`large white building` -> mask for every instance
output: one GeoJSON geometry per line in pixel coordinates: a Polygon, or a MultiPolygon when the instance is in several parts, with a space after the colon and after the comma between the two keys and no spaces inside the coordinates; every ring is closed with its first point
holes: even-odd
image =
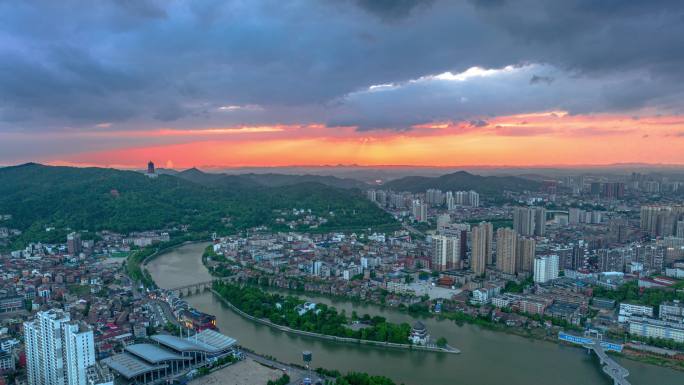
{"type": "Polygon", "coordinates": [[[88,385],[86,372],[88,367],[95,364],[95,354],[93,332],[86,324],[71,321],[69,314],[60,310],[52,310],[44,312],[39,312],[35,320],[24,323],[28,385],[88,385]]]}
{"type": "Polygon", "coordinates": [[[652,318],[654,314],[654,311],[653,307],[644,305],[625,303],[620,303],[618,315],[618,322],[623,323],[628,321],[631,316],[643,316],[652,318]]]}
{"type": "Polygon", "coordinates": [[[559,272],[559,259],[558,255],[548,255],[534,258],[534,283],[544,283],[551,280],[558,278],[559,272]]]}

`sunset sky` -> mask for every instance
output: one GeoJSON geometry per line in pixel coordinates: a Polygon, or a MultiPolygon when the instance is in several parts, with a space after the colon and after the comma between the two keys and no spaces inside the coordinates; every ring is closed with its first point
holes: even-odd
{"type": "Polygon", "coordinates": [[[633,163],[684,164],[684,5],[681,1],[503,0],[440,1],[382,0],[234,1],[39,1],[0,1],[0,165],[35,162],[84,166],[141,167],[150,159],[164,168],[338,164],[451,166],[480,165],[528,166],[633,163]]]}

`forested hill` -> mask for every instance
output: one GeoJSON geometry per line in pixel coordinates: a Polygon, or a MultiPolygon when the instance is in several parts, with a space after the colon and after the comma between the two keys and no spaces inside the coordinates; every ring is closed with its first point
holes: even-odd
{"type": "Polygon", "coordinates": [[[332,176],[310,175],[311,174],[303,175],[277,174],[273,173],[259,174],[254,173],[233,175],[221,173],[206,173],[194,168],[179,172],[176,176],[198,183],[211,186],[232,187],[276,187],[293,185],[312,182],[334,187],[348,189],[355,188],[365,190],[370,186],[365,183],[354,179],[346,178],[340,178],[332,176]]]}
{"type": "Polygon", "coordinates": [[[385,184],[383,187],[397,191],[406,191],[417,192],[424,191],[431,188],[436,188],[444,191],[455,190],[474,190],[485,195],[498,195],[502,193],[506,190],[511,191],[538,190],[541,184],[535,181],[518,177],[508,176],[484,176],[476,175],[463,171],[444,175],[437,177],[431,177],[411,176],[393,180],[385,184]]]}
{"type": "Polygon", "coordinates": [[[229,231],[257,225],[273,225],[277,209],[311,209],[314,214],[326,217],[329,221],[319,230],[394,226],[392,218],[363,197],[360,190],[344,190],[316,183],[303,183],[278,187],[266,187],[253,184],[207,186],[175,176],[166,175],[150,178],[138,172],[99,168],[54,167],[35,164],[0,168],[0,214],[11,214],[13,219],[0,225],[17,228],[25,232],[23,240],[48,240],[59,237],[67,230],[109,230],[124,232],[162,228],[173,225],[188,224],[193,231],[229,231]],[[55,231],[46,232],[45,227],[55,227],[55,231]],[[228,226],[224,218],[229,218],[228,226]]]}

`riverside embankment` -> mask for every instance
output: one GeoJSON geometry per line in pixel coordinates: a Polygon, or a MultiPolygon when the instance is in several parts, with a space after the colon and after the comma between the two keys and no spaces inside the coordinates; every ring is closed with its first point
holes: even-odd
{"type": "Polygon", "coordinates": [[[335,336],[311,332],[295,329],[285,326],[276,324],[267,319],[259,318],[253,316],[243,311],[235,306],[216,291],[212,289],[211,291],[225,304],[234,311],[243,317],[252,321],[260,323],[284,332],[308,337],[343,343],[348,343],[389,348],[415,350],[456,354],[460,353],[460,350],[450,346],[444,348],[436,347],[386,342],[368,340],[335,336]]]}
{"type": "MultiPolygon", "coordinates": [[[[453,321],[430,318],[421,319],[433,335],[442,336],[461,350],[463,354],[445,354],[403,349],[387,349],[370,345],[344,344],[285,332],[242,317],[210,291],[185,298],[193,307],[216,316],[221,331],[236,338],[241,345],[258,352],[272,356],[283,362],[301,363],[301,352],[308,349],[314,353],[313,366],[344,371],[359,371],[391,377],[398,383],[409,385],[438,385],[455,383],[489,385],[516,385],[545,384],[564,385],[587,384],[610,385],[609,381],[601,370],[596,359],[581,349],[484,329],[474,325],[457,326],[453,321]]],[[[159,287],[172,287],[210,280],[211,276],[201,262],[201,256],[206,244],[194,244],[181,247],[158,257],[146,266],[159,287]]],[[[618,362],[630,371],[630,382],[634,385],[681,385],[684,377],[681,372],[628,360],[618,357],[618,362]]],[[[329,304],[349,314],[353,311],[362,314],[379,315],[394,323],[407,322],[411,325],[416,319],[406,313],[373,305],[328,298],[306,294],[300,297],[316,302],[329,304]]]]}

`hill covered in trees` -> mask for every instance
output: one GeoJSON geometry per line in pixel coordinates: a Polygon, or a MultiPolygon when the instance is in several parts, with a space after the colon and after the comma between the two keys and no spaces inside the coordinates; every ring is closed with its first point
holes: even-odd
{"type": "Polygon", "coordinates": [[[340,189],[317,183],[301,183],[276,187],[263,186],[253,183],[209,183],[168,175],[160,175],[156,178],[150,178],[138,172],[99,168],[54,167],[30,163],[24,165],[0,168],[0,214],[11,214],[13,219],[2,224],[25,232],[18,241],[41,240],[45,241],[62,240],[67,230],[110,230],[122,233],[189,224],[190,231],[232,231],[259,225],[272,225],[277,215],[276,210],[293,209],[311,209],[312,213],[328,219],[320,230],[395,226],[392,218],[363,197],[361,191],[340,189]],[[48,232],[45,228],[55,228],[48,232]]]}
{"type": "Polygon", "coordinates": [[[237,186],[244,187],[277,187],[294,185],[304,183],[319,183],[327,186],[346,189],[359,189],[363,190],[369,187],[366,183],[353,179],[330,176],[312,175],[311,174],[299,175],[268,173],[263,174],[259,173],[238,174],[238,175],[219,173],[207,173],[195,168],[192,168],[178,173],[177,176],[198,183],[212,186],[233,187],[237,186]]]}
{"type": "Polygon", "coordinates": [[[384,184],[384,187],[390,189],[397,191],[421,192],[431,188],[439,189],[443,191],[456,190],[474,190],[482,194],[492,196],[499,195],[504,191],[521,191],[528,190],[533,191],[539,189],[540,183],[535,181],[513,176],[481,176],[462,171],[435,177],[412,176],[396,179],[384,184]]]}

